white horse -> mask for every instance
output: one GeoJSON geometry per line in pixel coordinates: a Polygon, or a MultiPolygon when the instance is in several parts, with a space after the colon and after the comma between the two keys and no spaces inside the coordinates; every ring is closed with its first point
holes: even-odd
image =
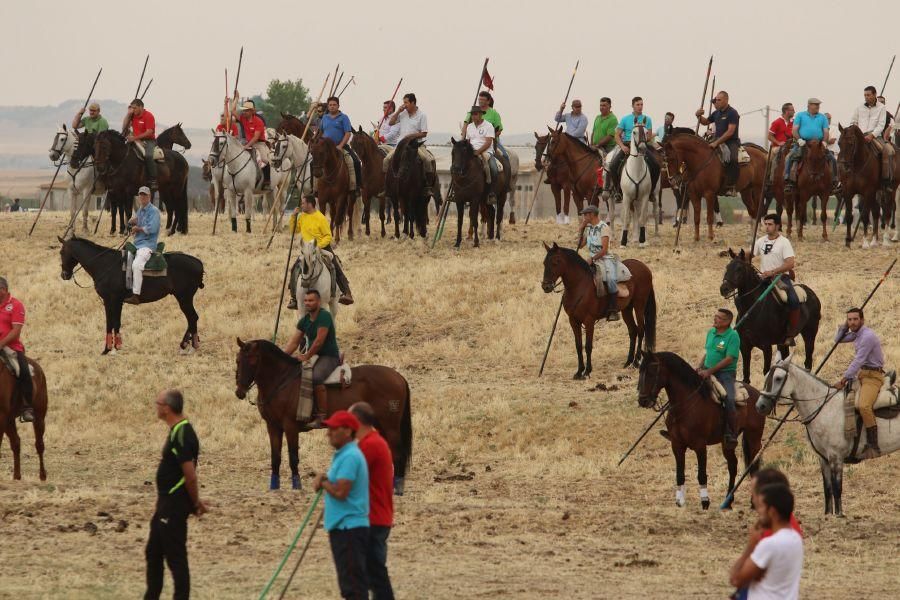
{"type": "Polygon", "coordinates": [[[270,130],[271,133],[269,139],[273,141],[273,148],[271,158],[271,188],[276,191],[272,208],[273,228],[276,220],[280,219],[280,215],[275,214],[276,207],[280,209],[283,198],[291,182],[291,176],[299,177],[301,169],[308,156],[308,146],[303,140],[291,134],[280,133],[270,130]]]}
{"type": "Polygon", "coordinates": [[[636,221],[635,227],[641,249],[646,246],[646,233],[647,209],[653,190],[651,174],[646,160],[647,138],[645,127],[641,124],[636,124],[632,133],[629,154],[625,162],[620,179],[620,188],[622,192],[622,225],[621,248],[627,248],[629,230],[631,226],[632,220],[636,221]]]}
{"type": "MultiPolygon", "coordinates": [[[[825,493],[825,513],[843,517],[841,498],[843,467],[845,462],[854,463],[861,461],[863,452],[867,447],[865,436],[861,434],[858,443],[854,448],[855,435],[848,438],[845,434],[845,392],[832,387],[826,382],[799,366],[792,364],[793,354],[786,359],[777,360],[767,375],[765,388],[760,394],[756,407],[761,414],[769,414],[778,399],[790,399],[806,429],[810,445],[819,457],[825,493]]],[[[878,422],[878,443],[882,454],[888,454],[900,449],[900,429],[889,420],[875,418],[878,422]]]]}
{"type": "Polygon", "coordinates": [[[261,171],[250,151],[243,148],[243,144],[238,139],[227,132],[214,132],[214,137],[209,155],[210,164],[217,165],[221,162],[223,166],[222,176],[225,200],[230,219],[237,219],[239,202],[244,201],[244,218],[246,222],[246,231],[250,232],[253,212],[255,207],[255,194],[261,193],[269,199],[268,205],[271,206],[271,190],[263,191],[257,190],[257,181],[261,181],[261,171]]]}
{"type": "Polygon", "coordinates": [[[69,164],[66,171],[69,179],[67,190],[70,202],[70,223],[74,231],[78,211],[82,212],[82,227],[84,231],[88,231],[88,220],[90,209],[90,196],[103,196],[106,192],[105,188],[96,175],[91,152],[78,164],[72,164],[72,158],[79,145],[79,131],[68,129],[66,125],[62,124],[55,135],[49,153],[50,160],[54,162],[66,160],[69,164]]]}
{"type": "MultiPolygon", "coordinates": [[[[219,197],[224,199],[224,182],[223,178],[224,172],[224,161],[216,139],[217,132],[213,131],[214,138],[211,149],[208,155],[207,160],[209,167],[214,196],[214,211],[218,210],[219,197]]],[[[234,219],[235,215],[229,215],[234,219]]]]}
{"type": "Polygon", "coordinates": [[[295,285],[296,289],[298,320],[303,318],[307,314],[303,301],[305,293],[311,289],[318,290],[322,305],[328,305],[333,318],[336,318],[338,306],[338,293],[332,294],[332,275],[323,256],[325,251],[321,250],[314,240],[309,242],[300,241],[300,255],[297,262],[299,269],[292,273],[292,278],[296,276],[295,285]]]}

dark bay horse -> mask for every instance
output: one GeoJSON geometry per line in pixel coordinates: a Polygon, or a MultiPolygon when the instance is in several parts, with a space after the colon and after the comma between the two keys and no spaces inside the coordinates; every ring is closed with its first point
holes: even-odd
{"type": "MultiPolygon", "coordinates": [[[[767,373],[771,367],[772,346],[777,345],[782,356],[789,356],[788,347],[783,345],[788,326],[788,307],[777,300],[773,290],[736,329],[740,335],[744,383],[750,383],[751,356],[753,348],[759,348],[763,355],[763,374],[767,373]]],[[[733,298],[738,312],[737,320],[740,321],[767,286],[751,262],[751,258],[742,248],[738,255],[729,248],[730,261],[725,270],[719,293],[725,298],[733,298]]],[[[801,306],[800,334],[804,341],[806,369],[811,369],[815,345],[815,341],[821,316],[821,303],[812,289],[805,285],[794,283],[795,287],[802,287],[808,298],[801,306]]]]}
{"type": "MultiPolygon", "coordinates": [[[[702,199],[706,199],[707,211],[708,239],[714,240],[714,215],[719,193],[723,187],[725,175],[725,169],[718,157],[718,151],[712,149],[706,141],[691,133],[672,133],[665,137],[662,144],[668,173],[677,173],[683,164],[683,181],[693,207],[694,215],[694,241],[700,241],[700,204],[702,199]]],[[[751,217],[756,218],[758,212],[764,206],[761,200],[766,167],[767,153],[761,148],[753,144],[742,144],[751,157],[751,163],[740,166],[739,175],[735,186],[751,217]]]]}
{"type": "Polygon", "coordinates": [[[546,167],[546,177],[549,183],[555,202],[556,216],[563,214],[568,215],[571,201],[574,194],[577,212],[581,212],[584,206],[584,198],[574,191],[570,182],[571,178],[566,162],[560,161],[555,162],[549,161],[545,164],[544,155],[550,142],[550,133],[540,136],[535,131],[535,170],[540,173],[546,167]]]}
{"type": "MultiPolygon", "coordinates": [[[[330,207],[331,227],[336,242],[340,241],[342,228],[347,214],[352,217],[355,198],[350,189],[350,175],[342,153],[331,139],[318,134],[312,138],[309,148],[311,159],[310,167],[312,175],[316,178],[317,192],[320,210],[324,212],[326,207],[330,207]]],[[[351,222],[348,231],[349,239],[353,239],[353,225],[351,222]]]]}
{"type": "Polygon", "coordinates": [[[482,159],[476,155],[471,143],[465,139],[457,141],[451,137],[451,177],[458,218],[457,236],[455,247],[460,247],[462,236],[462,226],[466,202],[470,207],[470,228],[474,230],[474,246],[479,247],[478,228],[478,216],[483,212],[483,218],[487,225],[488,239],[494,239],[496,226],[496,239],[500,241],[502,223],[509,183],[509,161],[498,153],[496,158],[503,165],[503,169],[499,174],[498,180],[492,183],[496,196],[496,205],[488,204],[489,187],[485,179],[482,159]]]}
{"type": "Polygon", "coordinates": [[[282,119],[275,128],[278,133],[292,134],[308,144],[311,143],[312,137],[317,131],[311,127],[307,129],[304,121],[292,114],[281,112],[282,119]],[[304,138],[304,131],[306,134],[304,138]]]}
{"type": "MultiPolygon", "coordinates": [[[[297,406],[300,390],[300,362],[285,353],[276,345],[266,340],[243,341],[237,338],[239,349],[236,361],[236,396],[243,400],[254,383],[258,389],[257,407],[267,426],[271,451],[271,470],[270,489],[278,489],[280,485],[280,468],[282,440],[287,439],[289,463],[292,476],[292,489],[300,489],[299,460],[299,433],[307,430],[304,424],[296,420],[297,406]]],[[[352,368],[352,384],[348,387],[328,386],[328,408],[330,412],[348,408],[356,402],[365,401],[373,407],[379,432],[384,436],[392,451],[395,473],[394,492],[402,496],[405,475],[408,471],[412,454],[411,394],[407,380],[392,368],[376,365],[360,365],[352,368]]]]}
{"type": "MultiPolygon", "coordinates": [[[[4,434],[9,438],[13,456],[13,477],[16,481],[21,479],[20,439],[17,431],[16,418],[21,410],[22,401],[15,376],[4,364],[0,364],[0,444],[4,434]]],[[[34,416],[33,427],[35,439],[35,446],[39,461],[39,476],[41,481],[46,480],[47,475],[44,463],[44,442],[45,420],[48,407],[48,395],[46,377],[41,367],[35,360],[28,358],[29,363],[33,369],[33,402],[34,416]]]]}
{"type": "MultiPolygon", "coordinates": [[[[127,222],[126,215],[130,218],[135,196],[139,187],[146,184],[144,161],[138,154],[134,144],[127,143],[125,137],[117,131],[107,130],[96,135],[94,153],[97,172],[112,196],[125,210],[120,210],[120,232],[125,233],[127,222]]],[[[172,150],[163,150],[165,161],[157,164],[157,178],[160,198],[173,220],[166,226],[170,235],[175,232],[187,233],[187,184],[189,172],[189,166],[183,155],[172,150]]],[[[114,213],[111,233],[115,233],[115,215],[114,213]]]]}
{"type": "Polygon", "coordinates": [[[363,204],[362,219],[365,226],[365,235],[370,236],[370,214],[371,202],[373,198],[379,198],[379,213],[381,224],[381,237],[386,237],[385,220],[385,204],[384,199],[385,177],[383,170],[383,163],[385,155],[372,137],[364,132],[361,125],[351,138],[350,145],[361,161],[362,169],[362,181],[360,182],[363,204]]]}
{"type": "MultiPolygon", "coordinates": [[[[103,301],[106,317],[106,334],[103,355],[122,347],[121,326],[121,316],[124,299],[132,293],[125,285],[125,273],[122,268],[122,255],[120,249],[108,248],[82,238],[73,237],[67,240],[58,238],[62,245],[60,252],[61,260],[61,276],[63,280],[73,279],[76,267],[80,265],[94,279],[94,289],[103,301]]],[[[203,279],[204,271],[203,263],[195,257],[181,252],[166,252],[165,256],[167,263],[167,275],[163,277],[144,277],[140,298],[142,304],[151,303],[171,295],[175,296],[181,310],[187,320],[187,329],[180,344],[182,351],[199,348],[200,341],[197,331],[198,315],[194,307],[193,300],[197,290],[204,287],[203,279]]]]}
{"type": "MultiPolygon", "coordinates": [[[[421,145],[420,140],[408,135],[398,143],[393,154],[385,176],[385,200],[393,206],[395,226],[395,237],[400,238],[399,224],[401,213],[403,217],[403,233],[413,240],[417,231],[421,237],[427,237],[427,229],[428,215],[427,211],[429,195],[424,168],[418,156],[418,150],[421,145]]],[[[436,181],[435,186],[439,185],[436,181]]]]}
{"type": "MultiPolygon", "coordinates": [[[[182,233],[187,233],[188,221],[187,192],[185,187],[184,200],[183,204],[180,201],[180,197],[176,197],[174,207],[166,203],[166,211],[167,215],[166,228],[170,234],[177,230],[182,233]]],[[[163,131],[157,138],[157,145],[165,150],[174,150],[174,145],[176,144],[187,150],[191,149],[192,145],[183,130],[181,122],[163,131]]],[[[161,195],[161,199],[165,202],[170,199],[161,195]]]]}
{"type": "Polygon", "coordinates": [[[798,240],[803,241],[803,229],[807,219],[807,202],[812,198],[817,197],[822,199],[821,221],[822,227],[822,238],[827,241],[828,237],[827,228],[827,204],[832,188],[832,175],[831,166],[827,156],[825,144],[819,141],[814,140],[807,142],[805,154],[797,167],[797,178],[796,189],[792,192],[786,194],[786,206],[788,218],[787,236],[792,234],[792,213],[796,212],[798,224],[798,240]]]}
{"type": "MultiPolygon", "coordinates": [[[[694,450],[697,460],[697,469],[702,509],[707,510],[710,503],[707,491],[707,446],[721,443],[723,436],[723,408],[713,397],[709,384],[701,378],[693,367],[676,354],[669,352],[645,352],[640,368],[638,386],[638,403],[640,407],[660,410],[658,396],[664,388],[669,406],[665,421],[667,430],[664,436],[670,441],[676,464],[676,505],[684,506],[685,456],[688,449],[694,450]]],[[[745,466],[749,466],[760,449],[766,418],[754,409],[760,392],[748,385],[747,389],[749,397],[745,405],[737,406],[736,423],[741,442],[745,466]]],[[[729,474],[728,495],[733,491],[738,461],[734,449],[727,448],[722,444],[722,453],[726,460],[729,474]]],[[[751,467],[751,474],[758,470],[759,460],[751,467]]],[[[732,496],[725,507],[731,508],[732,496]]]]}
{"type": "MultiPolygon", "coordinates": [[[[546,294],[555,290],[557,280],[561,279],[564,287],[562,302],[575,338],[575,343],[578,356],[578,369],[574,375],[574,379],[583,379],[589,376],[592,370],[591,362],[594,325],[606,313],[606,297],[598,298],[590,265],[575,250],[558,246],[555,242],[552,247],[543,244],[546,251],[542,288],[546,294]],[[582,352],[582,328],[584,329],[587,359],[585,364],[582,352]]],[[[643,348],[654,351],[656,336],[657,307],[651,272],[645,264],[635,259],[627,259],[622,261],[632,274],[631,280],[622,283],[628,290],[629,296],[617,298],[617,306],[627,327],[630,339],[628,356],[624,366],[638,366],[641,357],[639,350],[643,348]]]]}

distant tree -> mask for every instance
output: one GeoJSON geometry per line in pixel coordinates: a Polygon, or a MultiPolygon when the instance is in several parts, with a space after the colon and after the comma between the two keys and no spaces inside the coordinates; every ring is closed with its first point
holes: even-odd
{"type": "Polygon", "coordinates": [[[268,84],[265,99],[257,95],[252,98],[269,126],[275,126],[280,120],[282,112],[298,115],[303,114],[308,110],[311,100],[308,89],[302,84],[302,79],[281,81],[283,80],[275,79],[268,84]]]}

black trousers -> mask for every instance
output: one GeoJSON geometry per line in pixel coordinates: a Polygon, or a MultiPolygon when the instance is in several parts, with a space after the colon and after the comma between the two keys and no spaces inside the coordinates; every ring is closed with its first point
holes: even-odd
{"type": "Polygon", "coordinates": [[[158,499],[157,507],[150,524],[150,534],[146,548],[146,574],[147,588],[144,600],[155,600],[160,598],[164,580],[164,560],[171,572],[174,584],[173,600],[187,600],[190,595],[190,577],[186,545],[187,539],[187,520],[191,510],[181,496],[174,498],[166,497],[158,499]]]}
{"type": "Polygon", "coordinates": [[[343,294],[350,294],[350,287],[349,282],[344,272],[340,261],[336,255],[331,244],[323,248],[334,254],[335,258],[333,262],[337,281],[337,285],[343,294]]]}
{"type": "Polygon", "coordinates": [[[369,527],[364,527],[339,530],[335,529],[329,532],[329,539],[338,579],[341,597],[347,600],[368,600],[368,581],[366,569],[366,551],[369,540],[369,527]]]}
{"type": "Polygon", "coordinates": [[[395,600],[386,564],[387,556],[387,540],[390,534],[391,528],[384,526],[371,526],[369,530],[369,542],[366,557],[366,565],[369,589],[374,592],[374,600],[395,600]]]}
{"type": "Polygon", "coordinates": [[[24,352],[16,351],[20,374],[18,379],[24,407],[33,407],[33,382],[29,365],[24,352]]]}

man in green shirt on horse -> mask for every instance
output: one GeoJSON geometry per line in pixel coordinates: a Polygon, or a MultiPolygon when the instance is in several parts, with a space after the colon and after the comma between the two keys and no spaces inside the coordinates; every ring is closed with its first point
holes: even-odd
{"type": "Polygon", "coordinates": [[[740,336],[731,326],[733,319],[733,314],[729,309],[721,308],[714,315],[713,326],[707,333],[704,356],[696,372],[705,380],[712,376],[716,378],[726,390],[726,398],[724,403],[725,417],[725,430],[723,436],[723,446],[730,449],[736,448],[737,442],[735,387],[737,363],[740,351],[740,336]]]}
{"type": "Polygon", "coordinates": [[[100,114],[100,105],[96,102],[91,102],[88,107],[89,116],[84,117],[85,108],[81,108],[76,114],[71,124],[74,129],[83,128],[86,133],[96,134],[109,129],[108,121],[100,114]]]}
{"type": "Polygon", "coordinates": [[[604,155],[610,151],[615,147],[615,131],[618,124],[618,120],[615,114],[611,112],[611,100],[608,96],[600,99],[600,114],[596,116],[593,126],[591,138],[591,146],[601,151],[604,155]]]}

